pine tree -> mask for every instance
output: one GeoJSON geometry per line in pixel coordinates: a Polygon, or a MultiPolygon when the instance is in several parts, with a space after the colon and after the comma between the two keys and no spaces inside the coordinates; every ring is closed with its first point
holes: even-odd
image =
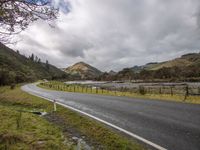
{"type": "Polygon", "coordinates": [[[49,63],[47,59],[45,64],[47,69],[49,70],[49,63]]]}
{"type": "Polygon", "coordinates": [[[32,53],[31,57],[30,55],[30,60],[34,61],[34,54],[32,53]]]}

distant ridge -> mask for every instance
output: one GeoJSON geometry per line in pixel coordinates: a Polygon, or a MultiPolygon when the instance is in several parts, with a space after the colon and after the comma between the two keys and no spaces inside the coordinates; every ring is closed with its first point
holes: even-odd
{"type": "Polygon", "coordinates": [[[69,74],[77,77],[78,80],[78,78],[83,79],[94,79],[102,74],[102,72],[96,68],[84,62],[79,62],[63,70],[65,71],[65,72],[69,74]]]}
{"type": "Polygon", "coordinates": [[[147,63],[146,65],[139,66],[135,66],[131,68],[132,70],[136,72],[140,72],[142,70],[158,70],[165,67],[165,68],[180,67],[182,68],[183,67],[193,66],[200,65],[200,53],[187,53],[189,54],[185,54],[178,58],[176,58],[172,60],[167,61],[158,63],[158,62],[147,63]]]}
{"type": "Polygon", "coordinates": [[[185,54],[178,58],[171,60],[163,62],[154,62],[148,63],[145,65],[140,66],[136,66],[129,68],[125,68],[118,72],[119,73],[113,74],[105,73],[101,75],[98,79],[98,80],[105,81],[122,81],[147,82],[154,82],[152,81],[159,82],[175,82],[184,81],[195,82],[200,81],[200,53],[188,53],[190,54],[185,54]]]}

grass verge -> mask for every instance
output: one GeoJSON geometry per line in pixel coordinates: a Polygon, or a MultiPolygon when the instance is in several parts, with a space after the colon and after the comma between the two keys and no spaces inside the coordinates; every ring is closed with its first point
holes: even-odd
{"type": "Polygon", "coordinates": [[[74,92],[92,94],[98,94],[114,96],[125,96],[135,98],[149,99],[156,100],[162,100],[179,102],[196,104],[200,104],[200,96],[191,96],[189,95],[185,100],[185,96],[184,95],[180,95],[160,94],[143,94],[143,95],[139,93],[129,92],[123,91],[125,92],[119,91],[113,91],[102,89],[97,89],[80,85],[72,85],[74,84],[68,85],[62,82],[54,81],[49,81],[51,82],[42,83],[38,84],[39,87],[52,90],[65,91],[70,92],[74,92]]]}
{"type": "Polygon", "coordinates": [[[85,137],[85,141],[86,141],[91,145],[93,149],[118,150],[137,150],[146,149],[135,141],[119,134],[114,131],[106,126],[94,120],[84,116],[65,108],[61,106],[57,107],[58,112],[52,112],[53,108],[53,104],[48,101],[28,94],[22,91],[18,85],[13,91],[8,87],[0,87],[0,118],[2,121],[0,125],[0,149],[35,149],[39,150],[48,149],[56,150],[73,149],[75,145],[69,145],[70,138],[73,136],[78,136],[85,137]],[[30,113],[30,111],[44,111],[48,112],[48,115],[41,117],[37,115],[30,113]]]}
{"type": "Polygon", "coordinates": [[[62,131],[56,126],[50,123],[46,120],[40,117],[29,112],[29,111],[34,110],[38,110],[42,108],[44,109],[44,105],[39,105],[42,103],[40,102],[33,103],[37,99],[33,99],[27,95],[21,92],[18,88],[12,91],[7,87],[0,87],[0,121],[1,119],[0,128],[0,150],[30,150],[30,149],[37,150],[52,149],[59,150],[63,150],[68,149],[64,143],[64,139],[62,135],[62,131]]]}

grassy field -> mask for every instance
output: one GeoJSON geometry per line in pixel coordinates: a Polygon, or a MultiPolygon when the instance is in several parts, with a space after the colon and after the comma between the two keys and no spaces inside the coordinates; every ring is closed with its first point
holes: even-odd
{"type": "Polygon", "coordinates": [[[185,95],[180,95],[172,94],[174,95],[168,94],[143,94],[134,92],[124,91],[114,91],[103,89],[99,89],[85,86],[81,85],[69,84],[69,85],[62,83],[64,82],[53,81],[49,81],[51,82],[42,83],[38,84],[38,86],[44,88],[54,90],[64,91],[71,92],[75,92],[93,94],[99,94],[115,96],[124,96],[136,98],[154,99],[157,100],[164,100],[180,102],[198,104],[200,104],[200,96],[190,96],[190,95],[185,98],[185,95]]]}
{"type": "Polygon", "coordinates": [[[10,87],[0,87],[0,119],[2,120],[0,126],[0,149],[5,150],[16,150],[20,149],[47,150],[55,150],[74,149],[77,147],[73,142],[72,137],[82,137],[93,149],[118,150],[126,150],[130,149],[138,150],[145,149],[144,147],[138,144],[133,140],[123,136],[119,134],[115,131],[100,123],[96,122],[96,121],[60,106],[57,107],[57,111],[53,113],[53,104],[50,102],[34,96],[28,94],[22,91],[19,86],[12,90],[11,91],[10,87]],[[48,113],[48,114],[42,117],[35,114],[31,113],[33,111],[44,111],[48,113]]]}

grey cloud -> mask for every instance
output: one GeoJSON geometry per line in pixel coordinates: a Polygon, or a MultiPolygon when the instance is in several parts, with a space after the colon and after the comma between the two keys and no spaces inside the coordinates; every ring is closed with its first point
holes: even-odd
{"type": "Polygon", "coordinates": [[[92,44],[88,42],[88,41],[83,38],[81,38],[77,36],[70,36],[68,35],[66,39],[61,40],[57,46],[58,47],[54,47],[57,49],[62,53],[65,55],[67,55],[73,57],[80,57],[84,58],[84,50],[86,50],[92,47],[92,44]]]}
{"type": "MultiPolygon", "coordinates": [[[[139,65],[147,63],[151,61],[160,61],[174,58],[188,52],[197,52],[200,48],[200,0],[195,0],[126,0],[62,0],[62,3],[65,2],[69,5],[70,11],[63,13],[62,11],[59,18],[55,23],[55,28],[51,28],[43,22],[37,22],[22,34],[30,38],[22,41],[17,45],[17,49],[24,51],[30,48],[30,51],[39,55],[47,57],[50,61],[59,67],[65,67],[78,61],[85,61],[103,70],[108,70],[112,69],[119,70],[125,67],[130,67],[135,65],[139,65]]],[[[58,2],[60,0],[54,0],[58,2]]]]}

